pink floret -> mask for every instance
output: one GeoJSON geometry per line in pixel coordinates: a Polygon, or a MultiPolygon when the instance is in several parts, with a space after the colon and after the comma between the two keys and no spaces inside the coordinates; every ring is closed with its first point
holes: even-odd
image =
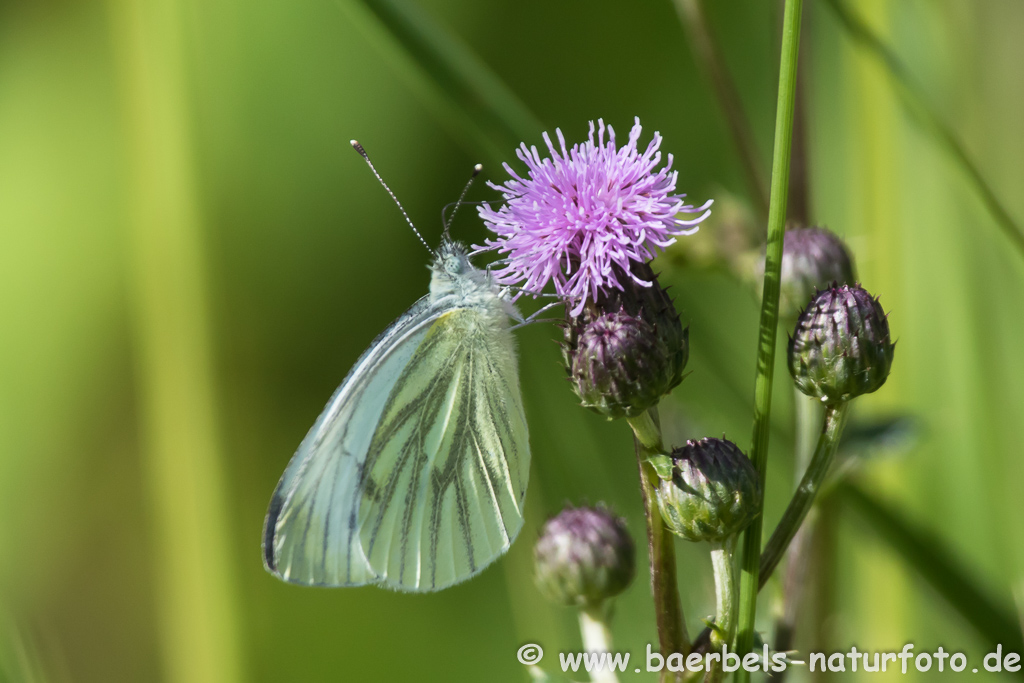
{"type": "Polygon", "coordinates": [[[616,149],[614,130],[602,121],[590,124],[589,141],[567,148],[561,130],[555,129],[560,148],[556,149],[546,132],[543,137],[551,157],[542,159],[536,147],[521,145],[516,154],[528,168],[526,179],[520,176],[506,163],[505,168],[512,178],[501,185],[490,184],[503,195],[504,203],[497,211],[483,204],[478,213],[496,237],[487,239],[481,250],[494,250],[507,258],[494,272],[497,283],[520,286],[526,292],[539,293],[552,280],[556,293],[573,304],[572,315],[580,313],[587,301],[596,299],[601,290],[624,288],[619,278],[629,277],[644,287],[651,284],[630,274],[631,262],[647,262],[681,235],[692,234],[710,213],[711,199],[698,208],[684,203],[684,194],[674,194],[678,173],[671,170],[673,157],[669,153],[665,167],[655,170],[661,162],[661,135],[656,132],[643,154],[636,148],[642,127],[637,118],[626,145],[616,149]]]}

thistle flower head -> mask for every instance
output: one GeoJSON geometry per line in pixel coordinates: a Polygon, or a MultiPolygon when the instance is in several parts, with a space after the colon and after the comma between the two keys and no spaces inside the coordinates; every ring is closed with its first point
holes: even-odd
{"type": "MultiPolygon", "coordinates": [[[[822,227],[788,228],[785,233],[781,271],[780,314],[789,321],[799,315],[819,290],[828,288],[833,282],[842,285],[855,283],[853,260],[845,244],[837,235],[822,227]]],[[[763,278],[764,262],[762,257],[758,271],[759,279],[763,278]]]]}
{"type": "Polygon", "coordinates": [[[563,605],[594,606],[622,592],[631,582],[635,573],[635,546],[623,520],[601,505],[594,507],[566,508],[545,524],[535,547],[536,582],[542,593],[552,601],[563,605]]]}
{"type": "Polygon", "coordinates": [[[655,405],[679,383],[688,358],[688,329],[683,328],[672,302],[648,264],[638,263],[633,266],[632,276],[653,283],[646,288],[627,280],[623,289],[601,294],[595,302],[588,303],[579,315],[566,318],[563,360],[574,390],[584,406],[611,419],[636,416],[655,405]]]}
{"type": "Polygon", "coordinates": [[[891,341],[887,317],[878,300],[858,285],[833,286],[818,293],[801,314],[789,343],[789,370],[799,390],[828,404],[843,402],[878,389],[886,381],[892,365],[895,345],[891,341]]]}
{"type": "Polygon", "coordinates": [[[751,462],[734,443],[725,439],[705,438],[698,441],[688,441],[686,445],[673,451],[669,457],[671,469],[660,474],[656,497],[658,505],[667,527],[674,533],[687,540],[721,542],[745,529],[760,512],[761,488],[757,472],[751,462]]]}
{"type": "Polygon", "coordinates": [[[528,167],[525,179],[505,164],[512,178],[501,185],[490,185],[503,194],[504,204],[497,210],[485,205],[479,208],[480,216],[497,237],[487,239],[481,250],[493,250],[506,256],[505,266],[494,271],[497,283],[517,285],[537,294],[552,280],[557,294],[573,304],[572,315],[578,315],[588,300],[594,301],[602,291],[623,288],[622,278],[631,278],[643,287],[651,285],[633,274],[632,264],[647,261],[675,241],[677,235],[692,234],[710,212],[710,200],[698,208],[684,202],[685,195],[675,193],[678,172],[671,170],[673,158],[669,153],[666,165],[659,170],[661,137],[657,132],[642,153],[637,146],[642,128],[637,118],[625,145],[617,148],[614,130],[602,121],[590,124],[589,140],[568,148],[560,130],[556,129],[557,148],[546,133],[543,137],[551,157],[542,158],[537,148],[522,144],[516,154],[528,167]]]}

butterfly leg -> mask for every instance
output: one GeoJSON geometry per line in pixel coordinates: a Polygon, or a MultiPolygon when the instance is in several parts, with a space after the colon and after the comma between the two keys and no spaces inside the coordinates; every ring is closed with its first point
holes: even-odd
{"type": "Polygon", "coordinates": [[[538,317],[543,313],[557,306],[565,304],[564,301],[560,300],[559,301],[551,302],[543,306],[530,315],[525,317],[518,321],[518,324],[512,326],[510,329],[514,330],[531,324],[546,322],[555,322],[561,319],[551,318],[543,319],[538,317]]]}

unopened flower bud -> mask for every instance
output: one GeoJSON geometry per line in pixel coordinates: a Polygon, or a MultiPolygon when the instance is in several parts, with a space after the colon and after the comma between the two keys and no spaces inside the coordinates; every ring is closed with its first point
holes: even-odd
{"type": "Polygon", "coordinates": [[[534,549],[537,586],[546,597],[556,603],[583,607],[595,606],[625,590],[635,575],[635,545],[623,521],[602,506],[594,507],[566,508],[545,524],[534,549]]]}
{"type": "MultiPolygon", "coordinates": [[[[845,244],[838,236],[826,229],[818,227],[790,228],[784,234],[783,256],[781,266],[780,297],[779,314],[785,319],[791,319],[798,315],[818,291],[836,283],[840,285],[855,283],[853,261],[845,244]]],[[[764,262],[762,257],[759,272],[763,278],[764,262]]]]}
{"type": "Polygon", "coordinates": [[[886,381],[892,364],[895,344],[891,343],[887,317],[878,301],[858,285],[834,286],[818,293],[800,316],[789,344],[789,370],[798,388],[804,393],[828,404],[843,402],[876,390],[886,381]]]}
{"type": "Polygon", "coordinates": [[[635,264],[633,274],[651,285],[645,286],[624,277],[624,288],[601,295],[596,303],[588,303],[580,314],[569,318],[566,325],[563,357],[573,388],[584,406],[611,419],[636,416],[658,403],[660,399],[681,382],[683,369],[688,359],[688,330],[682,327],[672,302],[647,264],[635,264]]]}
{"type": "Polygon", "coordinates": [[[744,530],[760,512],[761,488],[757,472],[750,461],[734,443],[725,439],[705,438],[698,441],[688,441],[686,445],[673,451],[664,461],[665,467],[659,470],[659,483],[656,493],[658,507],[667,527],[674,533],[687,540],[721,542],[744,530]]]}

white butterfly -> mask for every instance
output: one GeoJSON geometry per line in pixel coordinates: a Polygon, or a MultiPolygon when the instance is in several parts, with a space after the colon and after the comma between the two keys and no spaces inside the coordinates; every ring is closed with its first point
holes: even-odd
{"type": "Polygon", "coordinates": [[[431,266],[430,291],[372,342],[347,376],[294,454],[273,495],[264,526],[263,553],[266,569],[287,582],[323,586],[380,585],[415,592],[440,590],[476,575],[508,549],[524,523],[522,511],[530,465],[530,451],[509,319],[523,320],[511,302],[486,272],[472,266],[465,250],[447,237],[447,232],[431,266]]]}

